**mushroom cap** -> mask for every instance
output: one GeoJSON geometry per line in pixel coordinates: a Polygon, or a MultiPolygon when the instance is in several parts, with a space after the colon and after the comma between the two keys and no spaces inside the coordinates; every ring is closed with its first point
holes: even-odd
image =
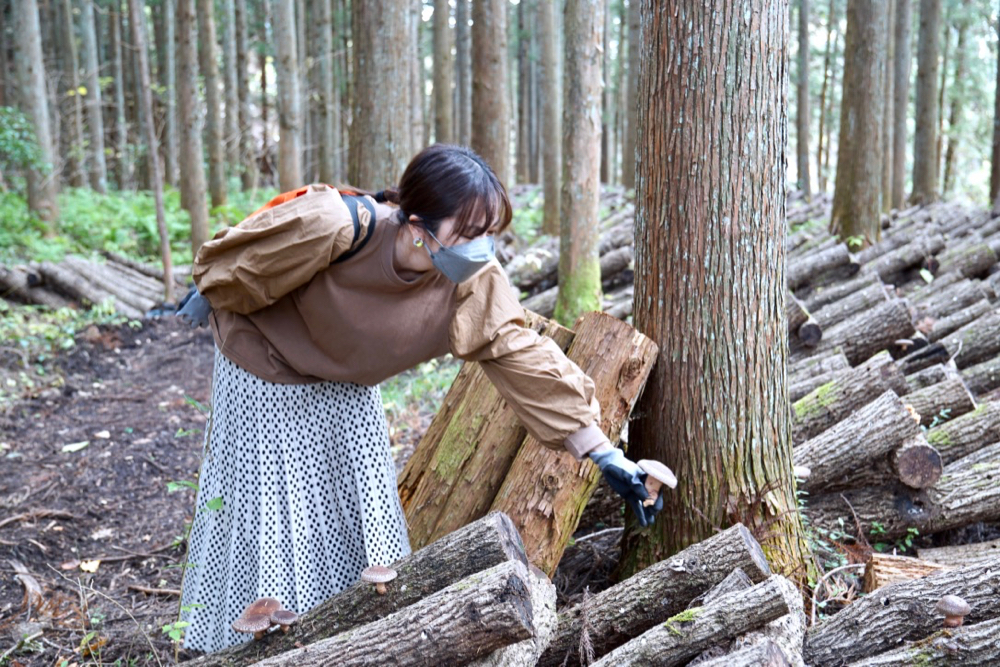
{"type": "Polygon", "coordinates": [[[298,614],[292,610],[284,609],[278,609],[270,613],[270,620],[272,624],[286,625],[284,626],[295,624],[298,620],[298,614]]]}
{"type": "Polygon", "coordinates": [[[371,583],[385,583],[395,579],[397,575],[396,571],[388,567],[378,565],[374,565],[365,568],[361,574],[361,579],[366,582],[371,583]]]}
{"type": "Polygon", "coordinates": [[[971,607],[965,600],[960,597],[953,595],[945,595],[940,599],[935,608],[939,612],[949,616],[965,616],[971,612],[971,607]]]}
{"type": "Polygon", "coordinates": [[[245,633],[252,633],[265,631],[272,625],[271,614],[281,608],[281,604],[276,598],[265,597],[257,600],[250,604],[237,619],[232,623],[233,631],[245,633]]]}
{"type": "Polygon", "coordinates": [[[669,468],[660,462],[655,460],[644,460],[637,461],[637,465],[650,476],[672,489],[677,487],[677,481],[676,477],[669,468]]]}

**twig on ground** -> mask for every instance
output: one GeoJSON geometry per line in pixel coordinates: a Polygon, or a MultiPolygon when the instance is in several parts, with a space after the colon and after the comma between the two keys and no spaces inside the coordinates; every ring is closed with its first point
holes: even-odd
{"type": "Polygon", "coordinates": [[[35,520],[48,517],[79,519],[80,517],[66,511],[50,509],[39,509],[9,517],[0,521],[0,528],[14,522],[26,520],[35,520]]]}
{"type": "Polygon", "coordinates": [[[130,590],[134,590],[148,594],[152,594],[176,596],[180,596],[182,592],[178,589],[158,588],[148,587],[134,584],[130,584],[126,587],[130,590]]]}
{"type": "Polygon", "coordinates": [[[824,583],[827,578],[838,572],[853,568],[866,567],[865,563],[857,563],[838,567],[822,575],[814,588],[811,598],[811,619],[810,626],[815,625],[817,621],[816,614],[818,592],[820,588],[824,583]]]}

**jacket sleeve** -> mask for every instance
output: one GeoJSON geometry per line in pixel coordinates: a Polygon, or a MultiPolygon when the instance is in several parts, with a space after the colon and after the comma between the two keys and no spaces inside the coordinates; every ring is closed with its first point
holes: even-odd
{"type": "MultiPolygon", "coordinates": [[[[309,281],[338,257],[350,249],[355,238],[353,219],[339,192],[327,185],[315,184],[292,193],[276,206],[266,206],[235,226],[222,230],[199,249],[192,268],[192,276],[200,292],[214,308],[247,314],[268,306],[309,281]]],[[[371,217],[367,208],[359,205],[360,238],[364,238],[371,217]]]]}
{"type": "Polygon", "coordinates": [[[599,427],[600,407],[595,397],[594,383],[552,340],[524,327],[524,311],[516,299],[503,269],[494,261],[469,280],[457,286],[457,308],[449,332],[452,355],[467,361],[478,361],[493,384],[510,405],[531,435],[548,448],[569,451],[578,459],[608,440],[599,427]]]}

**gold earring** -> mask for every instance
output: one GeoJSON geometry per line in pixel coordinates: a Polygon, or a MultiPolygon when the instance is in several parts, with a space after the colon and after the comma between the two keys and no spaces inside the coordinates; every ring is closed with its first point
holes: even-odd
{"type": "Polygon", "coordinates": [[[423,241],[422,239],[418,237],[419,238],[414,238],[413,243],[414,246],[419,248],[423,246],[423,241]]]}

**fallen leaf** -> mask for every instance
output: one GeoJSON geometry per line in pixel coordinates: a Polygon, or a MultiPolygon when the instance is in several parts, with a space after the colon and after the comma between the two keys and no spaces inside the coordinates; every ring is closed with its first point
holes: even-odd
{"type": "Polygon", "coordinates": [[[111,436],[109,430],[103,430],[98,432],[94,433],[94,437],[101,439],[109,439],[111,436]]]}
{"type": "Polygon", "coordinates": [[[109,642],[108,638],[102,636],[98,636],[81,647],[81,655],[84,657],[91,657],[99,653],[101,648],[102,648],[109,642]]]}
{"type": "Polygon", "coordinates": [[[80,565],[80,570],[90,573],[96,573],[99,567],[101,561],[99,560],[82,561],[80,565]]]}
{"type": "Polygon", "coordinates": [[[80,442],[67,444],[62,447],[62,452],[76,452],[82,450],[90,444],[90,440],[86,440],[80,442]]]}

